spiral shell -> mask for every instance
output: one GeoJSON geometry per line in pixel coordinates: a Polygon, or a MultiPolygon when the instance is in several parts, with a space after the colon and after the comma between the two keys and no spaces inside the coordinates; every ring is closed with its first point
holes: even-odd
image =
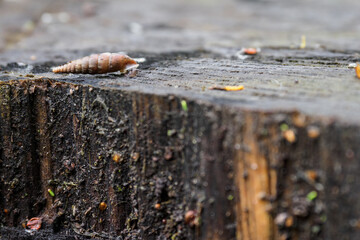
{"type": "Polygon", "coordinates": [[[99,74],[120,71],[122,74],[129,70],[136,69],[138,66],[137,62],[128,56],[123,54],[117,53],[110,53],[106,52],[108,53],[95,54],[71,61],[68,63],[61,66],[55,67],[51,70],[55,73],[72,73],[95,74],[99,74]]]}

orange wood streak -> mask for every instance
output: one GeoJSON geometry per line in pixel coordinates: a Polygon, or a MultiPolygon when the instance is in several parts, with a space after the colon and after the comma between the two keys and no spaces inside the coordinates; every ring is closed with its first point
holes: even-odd
{"type": "MultiPolygon", "coordinates": [[[[270,168],[268,156],[266,156],[260,151],[256,136],[256,130],[261,124],[262,116],[255,120],[249,112],[245,117],[245,127],[243,133],[243,139],[237,139],[239,145],[246,146],[247,150],[239,149],[236,154],[236,168],[237,172],[236,179],[236,185],[238,189],[239,196],[239,202],[236,207],[237,217],[237,239],[242,240],[254,240],[258,239],[267,240],[275,239],[277,235],[277,230],[274,224],[272,217],[269,213],[272,204],[266,199],[276,195],[276,186],[277,176],[275,170],[270,168]]],[[[270,151],[276,151],[276,149],[271,149],[271,144],[269,144],[270,151]]]]}

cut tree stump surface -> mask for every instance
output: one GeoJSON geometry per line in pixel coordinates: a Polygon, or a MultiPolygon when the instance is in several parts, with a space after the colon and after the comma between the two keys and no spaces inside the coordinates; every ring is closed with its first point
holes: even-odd
{"type": "MultiPolygon", "coordinates": [[[[244,61],[204,51],[158,53],[148,53],[130,52],[129,55],[136,57],[145,57],[148,61],[140,64],[139,73],[135,78],[131,78],[117,74],[95,75],[71,74],[51,74],[51,66],[63,64],[65,60],[51,61],[49,55],[49,61],[32,63],[28,66],[20,66],[15,63],[3,67],[7,73],[2,73],[2,79],[25,79],[27,74],[34,74],[34,78],[44,77],[58,81],[102,87],[155,94],[184,96],[191,99],[207,101],[229,107],[233,106],[251,110],[270,111],[292,111],[296,110],[312,116],[335,118],[343,122],[358,123],[360,119],[359,103],[360,99],[360,81],[356,77],[354,69],[349,69],[347,64],[357,62],[356,54],[335,53],[322,50],[294,50],[265,48],[258,56],[250,57],[244,61]],[[245,90],[238,92],[228,92],[209,90],[213,86],[227,86],[229,85],[244,85],[245,90]]],[[[76,54],[63,54],[69,59],[76,59],[89,54],[91,52],[83,52],[76,54]]]]}
{"type": "Polygon", "coordinates": [[[239,1],[233,0],[155,1],[50,1],[0,0],[0,88],[1,152],[0,237],[19,239],[62,239],[96,237],[102,239],[245,239],[357,239],[360,235],[360,197],[358,175],[360,168],[360,106],[360,82],[350,64],[360,60],[359,1],[344,0],[323,1],[239,1]],[[130,57],[147,59],[139,67],[139,73],[133,78],[115,73],[96,75],[51,73],[51,68],[88,55],[106,52],[126,52],[130,57]],[[29,219],[42,215],[45,229],[33,236],[18,228],[29,219]],[[244,84],[244,90],[235,92],[209,90],[213,86],[224,86],[244,84]],[[259,53],[243,59],[238,52],[244,47],[262,48],[259,53]],[[183,218],[189,210],[197,213],[190,223],[183,218]],[[106,202],[108,207],[104,212],[98,209],[100,202],[106,202]],[[306,48],[300,48],[301,42],[302,35],[306,38],[306,48]],[[55,198],[49,194],[48,188],[55,192],[55,198]],[[120,160],[113,161],[117,153],[120,160]]]}

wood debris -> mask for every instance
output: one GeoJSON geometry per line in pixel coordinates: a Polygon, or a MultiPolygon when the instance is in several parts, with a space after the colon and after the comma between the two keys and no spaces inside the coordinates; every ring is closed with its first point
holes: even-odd
{"type": "Polygon", "coordinates": [[[358,62],[355,68],[356,75],[360,80],[360,65],[358,62]]]}
{"type": "Polygon", "coordinates": [[[320,134],[320,129],[318,127],[314,126],[308,126],[307,131],[308,137],[314,139],[318,138],[320,134]]]}
{"type": "Polygon", "coordinates": [[[244,89],[244,86],[243,85],[240,85],[236,86],[213,86],[208,89],[213,90],[231,91],[239,91],[244,89]]]}
{"type": "Polygon", "coordinates": [[[296,141],[296,136],[294,132],[295,131],[288,129],[290,130],[287,130],[283,132],[283,136],[288,142],[293,143],[296,141]]]}
{"type": "Polygon", "coordinates": [[[306,47],[306,37],[307,36],[303,35],[302,34],[301,39],[300,49],[305,49],[306,47]]]}
{"type": "Polygon", "coordinates": [[[28,221],[26,225],[29,229],[34,230],[39,230],[41,227],[42,222],[41,218],[37,217],[33,217],[35,218],[32,218],[28,221]]]}
{"type": "Polygon", "coordinates": [[[249,55],[254,55],[258,53],[258,50],[255,48],[244,48],[243,51],[244,54],[249,55]]]}
{"type": "Polygon", "coordinates": [[[99,204],[99,208],[101,212],[102,211],[106,210],[107,206],[108,205],[104,202],[102,202],[99,204]]]}

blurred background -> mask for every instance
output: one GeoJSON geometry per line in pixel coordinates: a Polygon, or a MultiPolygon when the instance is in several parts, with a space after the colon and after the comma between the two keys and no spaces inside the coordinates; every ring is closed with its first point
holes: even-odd
{"type": "Polygon", "coordinates": [[[332,49],[353,50],[360,49],[360,28],[359,21],[360,1],[354,0],[254,0],[147,0],[101,0],[97,1],[67,0],[60,1],[50,0],[0,0],[0,52],[7,49],[38,50],[73,50],[90,49],[116,51],[124,50],[133,51],[147,51],[156,52],[201,49],[209,49],[238,48],[243,46],[252,47],[299,47],[301,36],[306,36],[307,47],[332,49]]]}

